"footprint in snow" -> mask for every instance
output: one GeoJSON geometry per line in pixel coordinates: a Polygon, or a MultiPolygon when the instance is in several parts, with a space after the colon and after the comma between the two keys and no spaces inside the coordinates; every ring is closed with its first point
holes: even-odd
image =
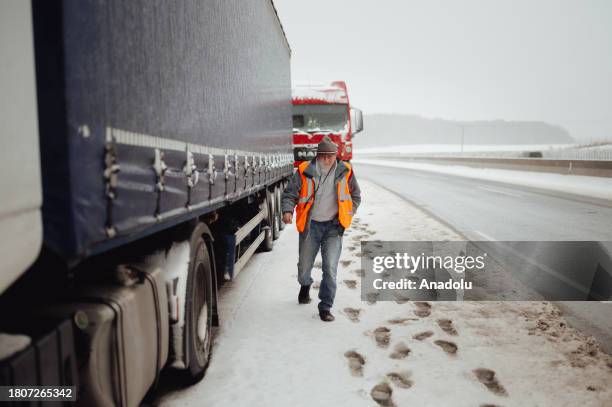
{"type": "Polygon", "coordinates": [[[390,386],[386,383],[380,383],[372,388],[370,394],[373,400],[377,402],[380,406],[389,407],[395,406],[392,400],[392,390],[390,386]]]}
{"type": "Polygon", "coordinates": [[[388,320],[389,323],[395,325],[405,325],[409,322],[407,321],[416,321],[419,319],[413,318],[396,318],[388,320]]]}
{"type": "Polygon", "coordinates": [[[346,279],[342,281],[347,287],[347,288],[351,289],[355,289],[357,285],[357,281],[355,280],[346,279]]]}
{"type": "Polygon", "coordinates": [[[410,353],[411,351],[403,342],[399,342],[394,348],[394,352],[390,355],[390,358],[395,359],[403,359],[407,357],[410,353]]]}
{"type": "Polygon", "coordinates": [[[411,300],[410,299],[406,294],[401,292],[396,292],[398,293],[394,293],[395,302],[398,304],[403,304],[411,300]]]}
{"type": "Polygon", "coordinates": [[[314,268],[318,268],[321,269],[322,267],[322,262],[320,261],[316,261],[313,266],[314,268]]]}
{"type": "Polygon", "coordinates": [[[391,332],[389,328],[382,326],[384,327],[379,327],[374,330],[373,332],[375,340],[378,346],[382,348],[386,348],[389,346],[391,335],[390,331],[391,332]]]}
{"type": "Polygon", "coordinates": [[[320,281],[316,281],[312,284],[312,288],[315,289],[319,289],[320,287],[320,281]]]}
{"type": "Polygon", "coordinates": [[[352,260],[343,260],[340,262],[343,267],[348,267],[352,262],[352,260]]]}
{"type": "Polygon", "coordinates": [[[344,308],[343,312],[347,317],[347,318],[353,322],[360,322],[359,317],[362,310],[348,307],[344,308]]]}
{"type": "Polygon", "coordinates": [[[365,272],[362,268],[358,269],[350,270],[358,276],[360,277],[364,277],[365,276],[365,272]]]}
{"type": "Polygon", "coordinates": [[[437,322],[439,326],[443,331],[452,336],[456,336],[459,334],[458,333],[454,327],[453,324],[452,320],[448,319],[438,319],[437,322]]]}
{"type": "Polygon", "coordinates": [[[407,371],[405,372],[401,372],[399,373],[395,372],[391,372],[387,374],[387,376],[395,386],[406,389],[412,387],[413,382],[410,378],[411,373],[407,371]]]}
{"type": "Polygon", "coordinates": [[[366,298],[367,298],[367,302],[369,305],[373,305],[377,303],[378,298],[380,294],[377,292],[376,292],[367,293],[366,298]]]}
{"type": "Polygon", "coordinates": [[[431,313],[431,304],[427,302],[415,302],[414,304],[416,308],[414,311],[414,314],[419,317],[423,318],[424,317],[428,317],[431,313]]]}
{"type": "Polygon", "coordinates": [[[499,396],[508,396],[506,389],[499,382],[494,371],[484,368],[480,368],[473,370],[473,372],[480,383],[482,383],[490,391],[495,394],[499,396]]]}
{"type": "Polygon", "coordinates": [[[431,331],[423,331],[425,332],[418,333],[413,336],[413,339],[417,340],[422,341],[434,335],[435,334],[431,331]]]}
{"type": "Polygon", "coordinates": [[[456,355],[458,348],[456,344],[455,343],[443,340],[437,340],[433,342],[441,348],[448,354],[452,356],[456,355]]]}
{"type": "Polygon", "coordinates": [[[352,375],[359,377],[363,375],[363,367],[365,364],[365,358],[359,353],[355,351],[351,350],[344,353],[344,356],[348,359],[349,367],[352,375]]]}

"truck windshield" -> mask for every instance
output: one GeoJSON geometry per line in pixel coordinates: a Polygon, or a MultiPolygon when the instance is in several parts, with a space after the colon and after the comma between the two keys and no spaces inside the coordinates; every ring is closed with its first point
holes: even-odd
{"type": "Polygon", "coordinates": [[[335,104],[337,105],[329,104],[331,105],[293,105],[293,124],[294,132],[300,131],[305,132],[338,132],[343,130],[347,124],[348,119],[347,114],[347,109],[346,105],[335,104]]]}

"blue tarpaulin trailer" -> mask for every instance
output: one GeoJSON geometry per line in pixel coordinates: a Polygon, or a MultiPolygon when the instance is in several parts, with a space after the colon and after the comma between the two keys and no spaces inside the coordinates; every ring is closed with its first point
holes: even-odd
{"type": "Polygon", "coordinates": [[[231,1],[227,2],[188,0],[169,4],[164,1],[67,1],[35,1],[33,9],[43,186],[43,211],[45,244],[66,258],[83,257],[118,245],[219,207],[291,174],[291,93],[289,64],[290,50],[272,3],[268,1],[231,1]]]}

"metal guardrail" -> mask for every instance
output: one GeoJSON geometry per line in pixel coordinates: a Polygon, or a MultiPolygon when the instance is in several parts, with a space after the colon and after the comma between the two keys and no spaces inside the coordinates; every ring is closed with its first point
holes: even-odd
{"type": "Polygon", "coordinates": [[[412,153],[404,152],[366,153],[355,153],[363,158],[375,156],[395,156],[405,158],[441,157],[446,158],[452,157],[463,158],[527,158],[534,157],[548,159],[554,159],[598,161],[612,161],[612,148],[573,148],[538,149],[514,151],[504,150],[495,151],[433,152],[412,153]]]}
{"type": "Polygon", "coordinates": [[[564,159],[579,160],[612,160],[612,149],[595,149],[591,148],[587,149],[569,148],[571,149],[546,150],[542,152],[544,158],[564,159]]]}
{"type": "Polygon", "coordinates": [[[370,154],[361,156],[358,158],[388,159],[406,161],[413,161],[452,165],[461,165],[479,168],[490,168],[527,171],[546,172],[563,174],[582,175],[604,177],[612,177],[612,160],[575,160],[559,159],[537,158],[503,158],[443,156],[405,155],[397,154],[370,154]]]}

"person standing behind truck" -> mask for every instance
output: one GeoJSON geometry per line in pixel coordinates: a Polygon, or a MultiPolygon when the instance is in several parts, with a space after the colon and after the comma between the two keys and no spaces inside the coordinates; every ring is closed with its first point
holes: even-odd
{"type": "Polygon", "coordinates": [[[299,234],[298,281],[300,285],[298,304],[307,304],[311,302],[309,291],[313,282],[311,271],[317,254],[321,249],[323,276],[319,292],[319,315],[322,321],[330,322],[335,319],[331,312],[336,292],[336,273],[342,247],[342,237],[345,229],[349,227],[352,219],[361,201],[361,193],[351,165],[337,158],[338,147],[327,135],[318,145],[316,157],[312,160],[301,163],[283,192],[282,201],[283,223],[288,224],[292,223],[294,207],[296,211],[296,226],[299,234]]]}

